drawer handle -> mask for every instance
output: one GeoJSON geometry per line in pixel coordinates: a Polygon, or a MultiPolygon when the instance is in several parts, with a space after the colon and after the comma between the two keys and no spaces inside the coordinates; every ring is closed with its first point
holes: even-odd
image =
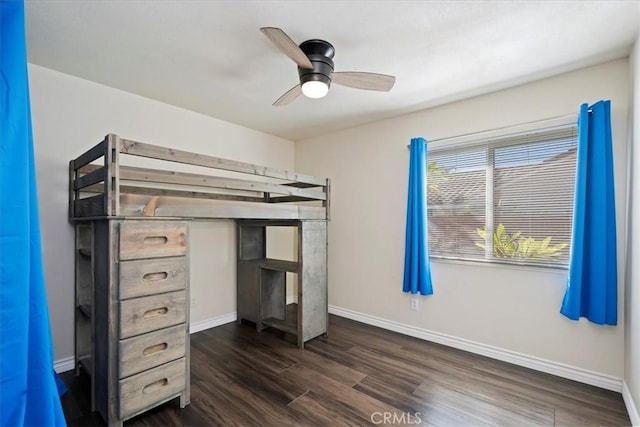
{"type": "Polygon", "coordinates": [[[168,381],[167,377],[163,379],[159,380],[149,384],[145,386],[142,390],[143,393],[148,394],[146,393],[151,393],[167,385],[169,381],[168,381]]]}
{"type": "Polygon", "coordinates": [[[157,308],[150,310],[146,311],[143,316],[144,318],[149,319],[157,317],[164,315],[168,312],[168,308],[166,307],[159,307],[161,308],[157,308]]]}
{"type": "Polygon", "coordinates": [[[165,236],[148,236],[144,238],[144,244],[147,245],[162,245],[167,243],[169,239],[165,236]]]}
{"type": "Polygon", "coordinates": [[[147,273],[143,275],[143,280],[147,281],[148,282],[158,281],[166,279],[168,277],[168,273],[166,272],[153,272],[151,273],[147,273]]]}
{"type": "Polygon", "coordinates": [[[164,351],[168,348],[168,344],[165,342],[166,343],[162,343],[154,345],[148,347],[143,350],[143,355],[145,356],[149,356],[156,353],[164,351]]]}

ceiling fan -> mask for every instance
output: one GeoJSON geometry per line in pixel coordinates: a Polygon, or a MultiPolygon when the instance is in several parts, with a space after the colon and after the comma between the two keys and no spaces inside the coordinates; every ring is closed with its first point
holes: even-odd
{"type": "Polygon", "coordinates": [[[334,72],[334,63],[332,59],[335,53],[335,49],[329,42],[318,39],[306,40],[298,46],[282,29],[273,27],[264,27],[259,30],[278,48],[298,65],[300,83],[289,90],[274,102],[272,106],[285,106],[302,94],[310,98],[322,98],[327,94],[331,83],[359,89],[379,91],[390,91],[396,81],[394,76],[375,73],[350,71],[346,72],[334,72]]]}

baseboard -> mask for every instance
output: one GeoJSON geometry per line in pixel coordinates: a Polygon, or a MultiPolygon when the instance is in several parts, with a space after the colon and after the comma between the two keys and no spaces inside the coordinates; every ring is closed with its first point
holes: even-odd
{"type": "Polygon", "coordinates": [[[628,387],[624,380],[622,383],[622,393],[623,399],[629,415],[632,426],[640,426],[640,413],[635,403],[628,387]]]}
{"type": "Polygon", "coordinates": [[[220,316],[219,316],[201,321],[195,322],[190,323],[190,334],[191,334],[222,325],[228,323],[233,322],[237,320],[237,316],[236,312],[235,312],[220,316]]]}
{"type": "Polygon", "coordinates": [[[400,323],[339,307],[329,305],[329,313],[335,315],[414,337],[485,356],[517,365],[610,390],[618,392],[622,392],[622,379],[528,355],[440,333],[400,323]]]}
{"type": "MultiPolygon", "coordinates": [[[[233,312],[228,314],[209,319],[203,321],[195,322],[190,323],[190,334],[191,334],[232,322],[237,320],[237,313],[233,312]]],[[[291,295],[286,298],[286,304],[297,303],[298,299],[296,295],[291,295]]]]}
{"type": "Polygon", "coordinates": [[[75,367],[75,358],[72,356],[64,358],[54,361],[54,369],[56,373],[61,373],[69,371],[74,369],[75,367]]]}

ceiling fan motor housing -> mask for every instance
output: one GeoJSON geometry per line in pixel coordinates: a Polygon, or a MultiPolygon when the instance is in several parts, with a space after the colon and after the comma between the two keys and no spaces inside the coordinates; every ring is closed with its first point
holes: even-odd
{"type": "Polygon", "coordinates": [[[301,85],[309,81],[320,81],[330,86],[333,70],[334,72],[334,63],[332,59],[335,53],[334,47],[329,43],[323,40],[314,39],[308,40],[300,44],[300,48],[308,57],[312,64],[313,68],[309,69],[298,67],[298,71],[301,85]]]}

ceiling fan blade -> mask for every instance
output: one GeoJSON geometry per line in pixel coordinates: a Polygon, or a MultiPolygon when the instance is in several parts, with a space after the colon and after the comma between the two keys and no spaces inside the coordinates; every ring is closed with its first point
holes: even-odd
{"type": "Polygon", "coordinates": [[[302,94],[301,85],[299,84],[289,90],[285,93],[273,103],[273,106],[284,106],[290,103],[302,94]]]}
{"type": "Polygon", "coordinates": [[[259,30],[277,47],[297,64],[302,68],[308,69],[312,69],[313,67],[310,60],[306,55],[298,46],[284,31],[279,28],[271,27],[264,27],[259,30]]]}
{"type": "Polygon", "coordinates": [[[332,83],[359,89],[379,91],[389,91],[394,86],[395,80],[394,76],[375,73],[363,72],[334,72],[332,78],[332,83]]]}

